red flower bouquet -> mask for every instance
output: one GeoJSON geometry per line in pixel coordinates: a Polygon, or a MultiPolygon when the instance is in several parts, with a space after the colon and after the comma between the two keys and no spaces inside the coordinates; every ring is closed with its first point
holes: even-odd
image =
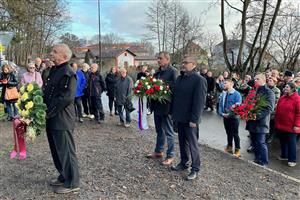
{"type": "Polygon", "coordinates": [[[268,104],[265,95],[258,95],[257,97],[255,90],[253,89],[251,90],[250,90],[247,96],[244,100],[240,105],[236,105],[232,107],[232,112],[237,115],[241,117],[240,118],[245,120],[247,121],[252,120],[256,120],[258,115],[261,113],[262,109],[263,109],[268,106],[268,104]]]}
{"type": "Polygon", "coordinates": [[[171,100],[171,92],[169,86],[164,82],[162,80],[151,77],[142,77],[141,80],[137,80],[134,85],[133,91],[135,96],[142,97],[146,97],[151,99],[156,100],[160,102],[169,101],[171,100]]]}

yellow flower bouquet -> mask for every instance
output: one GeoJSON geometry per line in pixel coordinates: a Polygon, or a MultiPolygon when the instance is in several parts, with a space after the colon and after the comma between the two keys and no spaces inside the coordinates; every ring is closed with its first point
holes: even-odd
{"type": "Polygon", "coordinates": [[[45,111],[47,107],[42,98],[43,93],[40,87],[35,83],[24,84],[20,89],[20,97],[17,102],[17,107],[19,111],[21,119],[27,126],[26,127],[26,138],[30,139],[31,141],[35,141],[36,136],[40,135],[42,131],[45,127],[46,119],[45,120],[46,113],[45,111]]]}

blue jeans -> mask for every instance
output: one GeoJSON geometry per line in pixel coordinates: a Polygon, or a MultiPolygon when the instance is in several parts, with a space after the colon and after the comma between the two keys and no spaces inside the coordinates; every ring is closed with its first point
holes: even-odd
{"type": "Polygon", "coordinates": [[[16,107],[15,103],[10,101],[6,101],[4,102],[5,104],[5,108],[8,115],[8,117],[9,117],[11,118],[16,116],[17,114],[18,116],[18,109],[16,107]]]}
{"type": "Polygon", "coordinates": [[[266,133],[258,133],[250,132],[251,140],[253,147],[254,145],[255,160],[261,165],[267,165],[268,163],[268,148],[265,140],[266,136],[266,133]]]}
{"type": "Polygon", "coordinates": [[[288,158],[288,162],[296,162],[297,146],[297,134],[293,133],[284,132],[282,131],[278,131],[279,135],[280,142],[281,146],[281,157],[284,158],[288,158]]]}
{"type": "Polygon", "coordinates": [[[166,154],[167,152],[167,158],[170,158],[175,156],[174,147],[174,133],[172,124],[173,124],[171,119],[169,115],[165,115],[161,116],[154,113],[154,119],[155,127],[157,135],[156,145],[155,152],[159,153],[164,151],[164,146],[166,138],[167,138],[167,142],[168,148],[166,154]]]}
{"type": "Polygon", "coordinates": [[[118,113],[120,120],[120,122],[124,123],[125,122],[124,117],[123,110],[125,110],[126,116],[126,123],[131,123],[131,119],[130,112],[125,108],[123,107],[125,106],[119,105],[118,106],[118,113]]]}

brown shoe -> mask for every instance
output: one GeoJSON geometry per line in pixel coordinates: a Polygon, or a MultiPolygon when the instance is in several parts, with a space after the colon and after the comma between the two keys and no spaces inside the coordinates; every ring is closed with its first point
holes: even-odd
{"type": "Polygon", "coordinates": [[[173,163],[174,159],[173,157],[171,158],[167,158],[163,161],[160,163],[165,166],[169,166],[173,163]]]}
{"type": "Polygon", "coordinates": [[[60,194],[65,194],[73,192],[79,192],[80,190],[80,188],[79,187],[73,188],[66,188],[62,186],[57,188],[54,190],[55,193],[60,194]]]}
{"type": "Polygon", "coordinates": [[[148,154],[146,157],[146,158],[151,159],[155,159],[162,158],[163,157],[163,153],[161,152],[159,153],[155,152],[151,154],[148,154]]]}

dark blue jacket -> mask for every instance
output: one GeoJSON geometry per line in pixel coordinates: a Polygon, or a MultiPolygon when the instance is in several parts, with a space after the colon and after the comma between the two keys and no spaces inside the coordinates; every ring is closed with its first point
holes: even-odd
{"type": "Polygon", "coordinates": [[[90,73],[88,81],[88,92],[89,96],[97,96],[97,97],[101,96],[102,92],[104,92],[106,90],[106,86],[104,81],[100,73],[98,72],[94,73],[90,73]]]}
{"type": "Polygon", "coordinates": [[[273,110],[274,110],[275,100],[275,95],[273,91],[265,85],[266,86],[262,86],[257,89],[256,95],[265,95],[268,103],[268,106],[263,109],[261,113],[257,115],[257,119],[255,120],[249,120],[246,125],[246,130],[250,131],[248,132],[259,133],[268,133],[269,131],[270,116],[273,110]]]}
{"type": "Polygon", "coordinates": [[[191,122],[196,123],[200,123],[202,114],[206,100],[207,90],[207,82],[205,78],[200,75],[195,71],[193,71],[180,75],[175,82],[174,86],[172,110],[172,116],[174,121],[183,123],[187,123],[191,122]]]}
{"type": "Polygon", "coordinates": [[[83,90],[85,89],[86,85],[86,80],[84,75],[82,71],[81,70],[77,70],[76,74],[77,78],[76,96],[76,97],[80,97],[83,96],[83,90]]]}
{"type": "MultiPolygon", "coordinates": [[[[164,68],[159,68],[159,70],[154,74],[154,78],[163,80],[165,83],[169,85],[171,91],[171,93],[173,89],[174,83],[177,77],[177,70],[173,67],[170,65],[164,68]]],[[[161,115],[159,116],[167,115],[171,113],[171,102],[160,103],[159,101],[151,101],[151,110],[153,110],[156,115],[161,115]]]]}

